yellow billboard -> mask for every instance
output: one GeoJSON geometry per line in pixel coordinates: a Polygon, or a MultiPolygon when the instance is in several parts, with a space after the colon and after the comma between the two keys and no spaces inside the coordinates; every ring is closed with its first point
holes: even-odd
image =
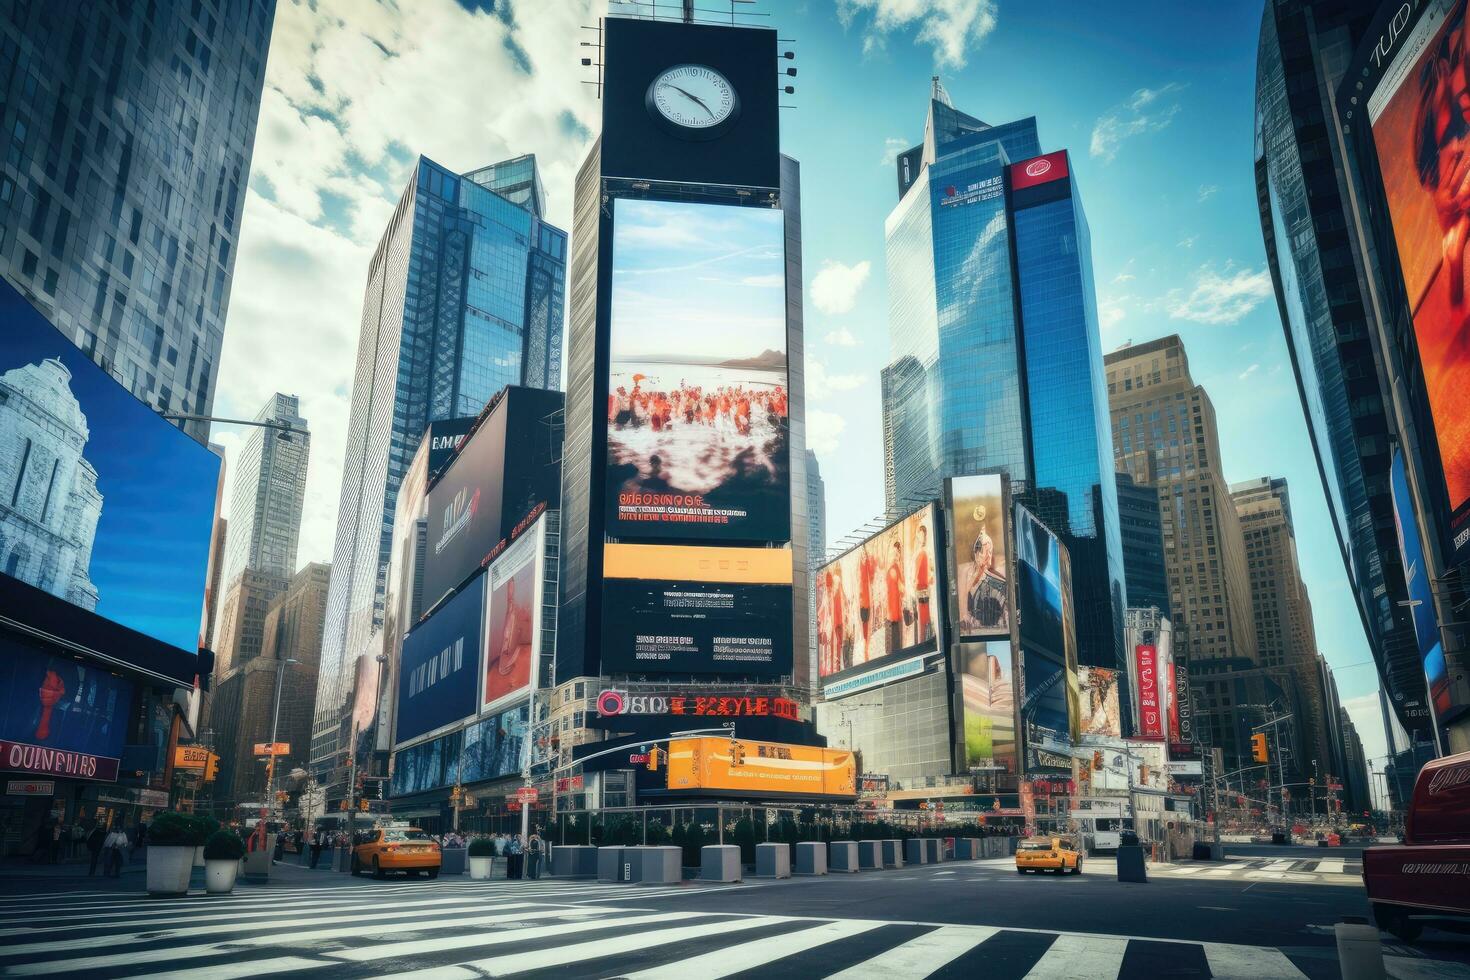
{"type": "Polygon", "coordinates": [[[667,755],[668,773],[667,788],[672,791],[727,791],[748,796],[856,797],[856,769],[853,754],[849,751],[797,745],[711,737],[674,740],[670,742],[667,755]]]}
{"type": "Polygon", "coordinates": [[[174,767],[180,769],[193,769],[202,770],[206,768],[211,754],[207,748],[200,746],[177,746],[175,750],[174,767]]]}

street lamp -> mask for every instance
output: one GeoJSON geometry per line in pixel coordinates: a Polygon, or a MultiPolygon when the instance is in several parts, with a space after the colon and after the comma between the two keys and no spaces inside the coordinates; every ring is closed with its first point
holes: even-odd
{"type": "Polygon", "coordinates": [[[258,830],[258,837],[261,849],[265,847],[267,839],[266,824],[269,810],[275,810],[275,792],[274,779],[277,755],[277,741],[281,694],[284,672],[287,666],[300,662],[292,657],[278,661],[273,712],[273,719],[267,766],[267,777],[266,798],[263,802],[260,812],[260,822],[258,830]]]}
{"type": "Polygon", "coordinates": [[[298,428],[276,418],[262,421],[238,419],[172,412],[158,412],[162,418],[174,421],[188,421],[250,426],[277,430],[279,438],[289,442],[292,434],[309,434],[307,429],[298,428]]]}

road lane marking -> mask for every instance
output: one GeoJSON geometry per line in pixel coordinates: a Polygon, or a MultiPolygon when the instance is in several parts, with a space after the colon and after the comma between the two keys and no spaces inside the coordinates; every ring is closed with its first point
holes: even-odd
{"type": "MultiPolygon", "coordinates": [[[[711,913],[663,912],[629,917],[611,915],[591,921],[509,930],[500,933],[458,936],[387,943],[342,950],[324,951],[322,955],[337,959],[358,962],[414,956],[505,944],[610,928],[710,917],[711,913]]],[[[622,912],[610,909],[605,912],[622,912]]]]}
{"type": "Polygon", "coordinates": [[[1283,980],[1306,980],[1305,976],[1279,949],[1214,943],[1201,943],[1213,980],[1258,980],[1263,977],[1279,978],[1283,980]]]}
{"type": "Polygon", "coordinates": [[[1293,860],[1278,860],[1262,869],[1263,871],[1272,872],[1284,872],[1292,870],[1296,862],[1293,860]]]}
{"type": "Polygon", "coordinates": [[[905,942],[838,973],[830,975],[826,980],[869,980],[876,975],[919,978],[937,972],[952,961],[1001,931],[1000,928],[984,926],[942,926],[934,930],[905,942]]]}
{"type": "Polygon", "coordinates": [[[717,980],[752,968],[761,967],[788,956],[877,929],[885,925],[882,921],[847,920],[814,925],[796,931],[768,937],[713,951],[693,958],[676,961],[659,967],[624,975],[623,980],[682,980],[689,977],[698,977],[702,980],[717,980]]]}
{"type": "Polygon", "coordinates": [[[1341,859],[1327,859],[1318,863],[1318,865],[1315,870],[1317,873],[1338,874],[1344,873],[1345,865],[1345,860],[1341,859]]]}
{"type": "Polygon", "coordinates": [[[1025,976],[1025,980],[1115,980],[1120,973],[1129,939],[1103,939],[1061,935],[1025,976]]]}

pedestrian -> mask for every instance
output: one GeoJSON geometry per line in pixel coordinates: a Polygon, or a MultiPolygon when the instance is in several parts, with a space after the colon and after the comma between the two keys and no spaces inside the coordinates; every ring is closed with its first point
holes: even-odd
{"type": "Polygon", "coordinates": [[[68,847],[68,858],[71,859],[78,857],[83,844],[87,837],[87,832],[79,819],[72,825],[70,833],[70,839],[68,847]]]}
{"type": "MultiPolygon", "coordinates": [[[[102,855],[104,844],[108,835],[99,821],[93,828],[86,838],[86,847],[90,854],[89,877],[95,875],[102,855]]],[[[104,864],[104,874],[107,869],[104,864]]]]}
{"type": "Polygon", "coordinates": [[[538,832],[533,830],[528,842],[528,871],[530,880],[538,880],[543,849],[543,841],[538,832]]]}
{"type": "Polygon", "coordinates": [[[106,876],[120,878],[124,861],[124,853],[128,847],[129,842],[126,833],[119,827],[114,827],[105,840],[103,845],[106,856],[105,864],[106,876]]]}
{"type": "Polygon", "coordinates": [[[62,851],[65,829],[61,821],[57,820],[53,825],[50,840],[48,855],[48,863],[54,864],[58,862],[62,851]]]}
{"type": "Polygon", "coordinates": [[[523,875],[524,855],[524,841],[521,835],[517,834],[510,838],[507,846],[508,862],[508,878],[518,880],[522,879],[523,875]]]}
{"type": "Polygon", "coordinates": [[[309,866],[312,870],[316,868],[325,842],[325,836],[322,829],[318,826],[312,834],[310,845],[311,853],[309,866]]]}

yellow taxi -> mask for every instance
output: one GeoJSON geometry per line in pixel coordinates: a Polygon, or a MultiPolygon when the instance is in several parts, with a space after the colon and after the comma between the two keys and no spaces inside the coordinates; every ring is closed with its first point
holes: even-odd
{"type": "Polygon", "coordinates": [[[1059,874],[1063,873],[1080,874],[1083,866],[1083,854],[1073,838],[1062,836],[1028,838],[1019,844],[1016,853],[1016,868],[1018,875],[1031,871],[1051,870],[1059,874]]]}
{"type": "Polygon", "coordinates": [[[415,878],[422,871],[431,879],[438,877],[441,865],[441,853],[439,844],[421,829],[405,825],[389,824],[358,832],[355,837],[351,860],[351,871],[354,876],[370,870],[375,878],[384,878],[388,873],[402,871],[415,878]]]}

